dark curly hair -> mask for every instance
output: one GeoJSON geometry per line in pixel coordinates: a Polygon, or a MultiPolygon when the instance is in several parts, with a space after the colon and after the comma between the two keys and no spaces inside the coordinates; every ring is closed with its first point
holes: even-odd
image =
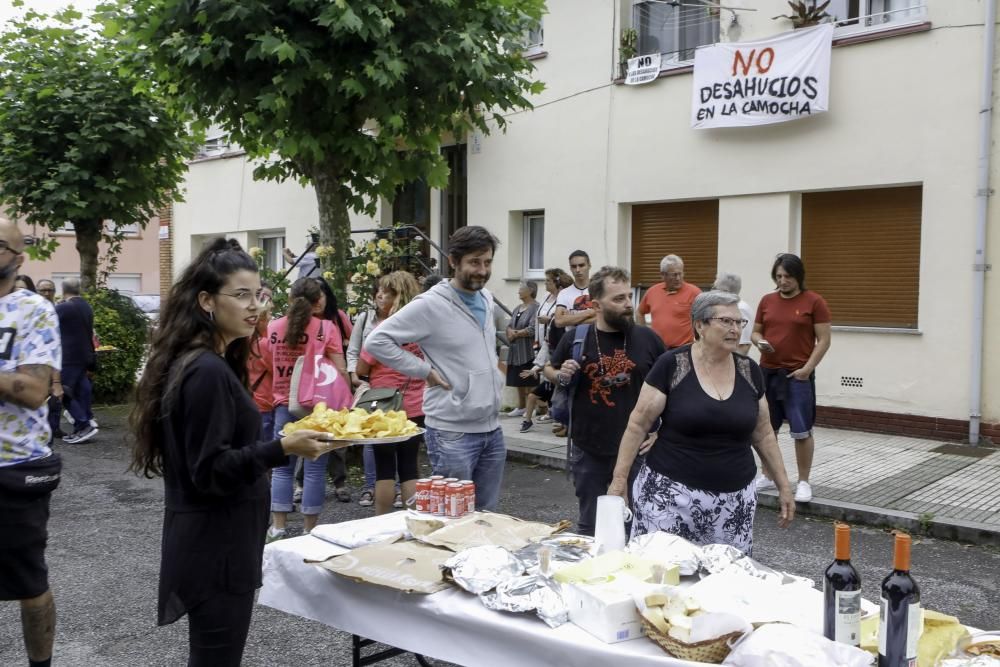
{"type": "MultiPolygon", "coordinates": [[[[178,281],[173,286],[162,310],[158,328],[151,343],[149,358],[136,390],[136,401],[130,419],[133,436],[132,460],[128,470],[149,478],[162,475],[163,465],[161,435],[158,423],[169,414],[186,366],[202,353],[218,351],[222,340],[214,322],[199,305],[198,295],[202,292],[216,294],[231,274],[241,270],[258,272],[257,264],[242,248],[237,241],[217,238],[186,268],[178,281]]],[[[247,384],[247,362],[250,344],[248,338],[240,338],[226,346],[224,359],[243,384],[247,384]]]]}
{"type": "Polygon", "coordinates": [[[294,282],[290,291],[290,304],[287,314],[287,327],[285,340],[290,349],[298,346],[302,335],[305,331],[313,315],[313,308],[318,303],[325,293],[322,287],[322,280],[310,277],[303,277],[294,282]]]}

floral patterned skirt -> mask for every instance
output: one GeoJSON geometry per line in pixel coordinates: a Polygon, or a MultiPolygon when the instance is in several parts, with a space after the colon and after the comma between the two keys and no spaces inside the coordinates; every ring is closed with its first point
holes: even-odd
{"type": "Polygon", "coordinates": [[[750,556],[752,551],[753,533],[753,522],[756,506],[756,489],[753,481],[741,490],[729,493],[719,493],[691,488],[660,474],[644,463],[633,484],[632,491],[634,520],[632,526],[631,537],[658,531],[663,531],[680,536],[697,545],[728,544],[750,556]]]}

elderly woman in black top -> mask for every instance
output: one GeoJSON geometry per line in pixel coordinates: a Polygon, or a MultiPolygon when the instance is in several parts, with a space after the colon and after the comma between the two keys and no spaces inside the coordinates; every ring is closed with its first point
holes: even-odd
{"type": "Polygon", "coordinates": [[[795,515],[793,497],[770,421],[761,371],[756,362],[737,353],[742,328],[748,324],[738,308],[739,298],[731,293],[713,291],[698,295],[691,308],[695,342],[662,355],[650,370],[621,442],[615,472],[608,493],[626,497],[629,471],[645,437],[660,419],[659,431],[632,486],[634,519],[631,534],[635,536],[660,530],[676,534],[697,544],[727,543],[749,555],[752,549],[752,527],[756,506],[755,485],[756,465],[751,449],[755,449],[770,472],[774,471],[781,504],[779,526],[786,527],[795,515]]]}
{"type": "Polygon", "coordinates": [[[289,454],[315,459],[332,447],[315,431],[299,431],[275,441],[258,442],[261,417],[247,385],[248,338],[254,331],[263,298],[256,262],[235,242],[219,238],[203,251],[173,286],[151,345],[149,360],[139,384],[132,422],[135,435],[131,470],[148,477],[163,476],[165,505],[159,585],[158,625],[170,624],[186,614],[189,618],[189,666],[239,666],[249,627],[255,590],[261,586],[263,550],[269,510],[268,469],[285,464],[289,454]]]}

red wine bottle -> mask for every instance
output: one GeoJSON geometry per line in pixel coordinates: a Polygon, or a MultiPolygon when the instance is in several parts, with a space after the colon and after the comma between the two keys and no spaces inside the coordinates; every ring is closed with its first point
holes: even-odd
{"type": "Polygon", "coordinates": [[[837,522],[835,526],[835,549],[834,560],[826,570],[824,576],[824,634],[828,639],[859,647],[861,636],[860,628],[861,614],[861,577],[850,561],[850,529],[848,525],[837,522]]]}
{"type": "Polygon", "coordinates": [[[911,537],[907,534],[897,533],[895,538],[894,561],[893,571],[883,581],[881,587],[881,613],[880,618],[878,667],[917,667],[917,647],[922,625],[919,587],[909,573],[910,565],[911,537]]]}

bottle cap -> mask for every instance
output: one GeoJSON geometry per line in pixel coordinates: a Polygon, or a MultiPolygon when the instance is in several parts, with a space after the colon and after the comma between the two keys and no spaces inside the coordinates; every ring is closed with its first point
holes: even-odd
{"type": "Polygon", "coordinates": [[[898,533],[895,535],[894,556],[894,570],[910,571],[911,542],[911,536],[905,533],[898,533]]]}
{"type": "Polygon", "coordinates": [[[850,526],[841,522],[835,522],[835,559],[840,560],[850,560],[850,526]]]}

